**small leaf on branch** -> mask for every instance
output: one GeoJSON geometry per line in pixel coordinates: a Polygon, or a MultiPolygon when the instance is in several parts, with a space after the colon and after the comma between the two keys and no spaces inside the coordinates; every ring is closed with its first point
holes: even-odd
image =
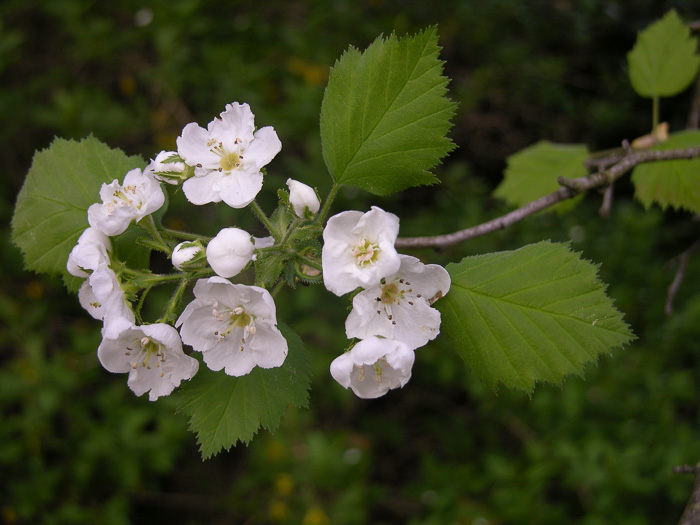
{"type": "MultiPolygon", "coordinates": [[[[82,232],[88,227],[87,208],[100,200],[99,191],[103,183],[110,183],[115,179],[122,180],[127,172],[136,167],[144,167],[144,161],[138,157],[129,157],[120,150],[112,149],[91,136],[80,141],[55,139],[49,148],[35,153],[32,165],[18,197],[12,221],[12,239],[23,253],[26,268],[40,273],[62,274],[67,282],[76,281],[66,271],[66,263],[70,252],[82,232]]],[[[139,248],[147,252],[146,247],[139,248]]]]}
{"type": "MultiPolygon", "coordinates": [[[[649,163],[639,165],[634,169],[631,179],[635,187],[635,195],[648,209],[655,201],[663,208],[670,206],[677,209],[681,208],[700,214],[700,159],[677,160],[649,163]]],[[[700,146],[700,131],[684,131],[670,135],[667,141],[652,149],[656,150],[664,150],[695,147],[700,146]]]]}
{"type": "Polygon", "coordinates": [[[223,371],[215,373],[201,365],[198,374],[181,388],[178,399],[179,411],[189,416],[189,429],[196,433],[202,458],[207,459],[223,449],[227,450],[238,442],[249,443],[261,426],[272,431],[277,428],[282,417],[290,404],[299,407],[307,407],[310,376],[306,351],[300,338],[287,326],[281,323],[277,325],[287,341],[289,352],[283,365],[279,368],[263,369],[257,367],[249,374],[238,378],[226,375],[223,371]]]}
{"type": "Polygon", "coordinates": [[[700,58],[696,52],[698,46],[697,39],[690,36],[690,29],[680,19],[675,10],[671,10],[660,20],[654,23],[639,34],[634,47],[627,55],[629,66],[629,75],[634,90],[641,96],[649,98],[674,96],[684,90],[691,84],[697,73],[700,66],[700,58]]]}
{"type": "MultiPolygon", "coordinates": [[[[558,190],[560,186],[557,181],[560,176],[570,179],[586,176],[587,171],[583,163],[588,156],[588,151],[585,145],[568,145],[556,144],[546,141],[541,141],[508,157],[504,180],[495,190],[493,196],[503,199],[509,204],[515,207],[523,206],[539,198],[558,190]]],[[[550,208],[560,210],[563,204],[567,209],[572,206],[571,200],[550,208]]]]}
{"type": "Polygon", "coordinates": [[[611,300],[605,293],[605,286],[596,277],[597,266],[580,258],[580,254],[571,252],[566,244],[556,244],[545,241],[516,250],[469,257],[446,267],[452,278],[452,289],[436,306],[442,312],[443,330],[458,353],[475,373],[494,388],[499,382],[508,387],[531,391],[537,381],[561,383],[567,374],[581,374],[586,363],[596,361],[598,356],[631,341],[634,336],[611,300]]]}
{"type": "Polygon", "coordinates": [[[331,70],[329,81],[322,104],[320,125],[324,160],[332,176],[337,183],[361,188],[376,195],[386,195],[409,187],[435,183],[438,179],[429,172],[455,146],[446,135],[452,124],[450,120],[455,110],[455,104],[445,97],[448,79],[442,75],[442,62],[438,57],[439,51],[436,27],[431,27],[412,37],[397,38],[394,34],[385,39],[379,36],[363,53],[352,47],[348,49],[331,70]]]}

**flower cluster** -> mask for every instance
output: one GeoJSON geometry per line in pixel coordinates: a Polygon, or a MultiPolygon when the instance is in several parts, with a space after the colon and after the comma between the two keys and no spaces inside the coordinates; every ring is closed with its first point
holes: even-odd
{"type": "Polygon", "coordinates": [[[132,169],[120,180],[101,185],[100,201],[88,207],[88,228],[83,232],[68,258],[68,272],[85,280],[79,291],[80,304],[94,317],[103,321],[102,341],[98,349],[99,361],[111,372],[128,374],[127,384],[137,396],[148,392],[150,401],[166,395],[198,372],[199,361],[183,352],[183,343],[199,353],[207,368],[240,378],[258,367],[265,369],[283,366],[289,347],[277,324],[274,298],[264,287],[230,282],[255,262],[257,284],[272,285],[280,278],[291,284],[320,280],[321,269],[326,289],[339,296],[356,290],[345,326],[346,336],[359,342],[331,363],[331,376],[362,398],[375,398],[408,382],[415,358],[414,351],[436,337],[440,328],[440,313],[430,305],[449,290],[451,280],[442,266],[422,264],[418,259],[397,253],[394,246],[399,230],[399,218],[375,206],[368,212],[346,211],[329,218],[324,230],[322,250],[316,241],[325,212],[319,213],[321,203],[314,188],[288,178],[288,192],[280,190],[280,207],[271,221],[254,201],[263,184],[263,169],[282,148],[273,127],[254,128],[254,116],[247,104],[232,103],[204,128],[193,122],[186,125],[177,141],[177,151],[162,151],[143,169],[132,169]],[[237,226],[224,227],[211,239],[160,228],[152,216],[165,202],[164,188],[178,186],[192,205],[223,202],[236,209],[250,206],[272,236],[257,238],[237,226]],[[120,258],[113,238],[123,234],[134,222],[152,236],[142,242],[169,255],[176,272],[165,276],[129,268],[120,258]],[[146,293],[155,285],[180,281],[162,317],[152,324],[142,323],[141,310],[146,293]],[[180,310],[180,303],[189,282],[194,282],[194,299],[180,310]]]}
{"type": "MultiPolygon", "coordinates": [[[[123,234],[134,221],[152,234],[158,231],[151,215],[166,202],[162,183],[181,186],[186,197],[194,205],[223,202],[236,209],[251,204],[262,187],[263,169],[281,149],[281,144],[272,126],[255,130],[254,117],[248,105],[232,103],[204,129],[193,123],[187,124],[177,142],[177,151],[162,151],[142,170],[137,168],[128,172],[121,183],[117,180],[101,186],[100,201],[88,207],[88,227],[81,235],[67,262],[68,273],[86,279],[78,292],[80,304],[95,318],[103,321],[103,339],[98,349],[98,359],[108,371],[129,374],[127,384],[137,396],[149,392],[150,401],[169,394],[183,381],[191,379],[198,371],[199,361],[185,354],[182,347],[183,342],[202,354],[204,363],[213,370],[236,376],[247,374],[256,366],[269,368],[282,366],[288,351],[287,342],[277,327],[275,305],[269,292],[263,288],[232,283],[228,280],[246,269],[256,256],[256,251],[274,245],[273,237],[257,239],[239,228],[224,228],[205,245],[202,239],[180,242],[155,234],[157,248],[171,255],[173,266],[182,274],[163,278],[149,272],[129,272],[113,251],[112,237],[123,234]],[[194,287],[194,298],[171,327],[174,316],[152,324],[137,324],[142,297],[136,307],[132,304],[138,288],[148,287],[180,278],[183,288],[190,279],[213,273],[218,276],[198,279],[194,287]],[[141,286],[130,284],[129,277],[141,278],[141,286]]],[[[290,180],[290,204],[300,217],[315,214],[320,206],[314,191],[306,185],[290,180]]]]}
{"type": "Polygon", "coordinates": [[[430,305],[447,293],[450,286],[449,273],[439,265],[425,265],[414,257],[398,254],[394,246],[399,228],[399,217],[373,206],[370,212],[347,211],[330,218],[323,233],[324,243],[322,255],[324,282],[327,289],[339,296],[358,288],[364,288],[353,297],[353,307],[346,321],[346,336],[360,340],[352,349],[335,359],[331,365],[331,374],[344,388],[351,388],[360,398],[374,398],[382,396],[391,389],[404,386],[410,378],[414,357],[414,351],[439,335],[440,313],[430,305]]]}

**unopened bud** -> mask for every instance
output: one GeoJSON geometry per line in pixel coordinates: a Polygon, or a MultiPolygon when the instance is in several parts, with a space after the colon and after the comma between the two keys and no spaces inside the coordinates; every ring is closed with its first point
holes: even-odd
{"type": "Polygon", "coordinates": [[[190,241],[180,243],[173,249],[172,260],[174,267],[181,271],[185,270],[201,268],[206,264],[206,260],[201,242],[197,241],[191,242],[190,241]]]}
{"type": "Polygon", "coordinates": [[[312,215],[318,212],[320,206],[320,202],[313,188],[305,184],[290,178],[286,183],[290,191],[290,195],[289,199],[296,215],[301,218],[305,218],[307,209],[312,215]]]}

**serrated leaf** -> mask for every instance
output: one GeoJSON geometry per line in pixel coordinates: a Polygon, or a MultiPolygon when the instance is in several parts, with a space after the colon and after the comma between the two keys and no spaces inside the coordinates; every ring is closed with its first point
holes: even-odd
{"type": "Polygon", "coordinates": [[[227,450],[238,442],[249,443],[260,427],[275,431],[289,404],[299,407],[307,407],[310,373],[306,352],[301,339],[288,327],[280,322],[279,327],[288,344],[288,355],[282,367],[269,369],[254,368],[250,374],[238,378],[226,375],[223,371],[214,373],[202,365],[196,376],[182,387],[178,395],[179,411],[189,416],[189,429],[196,433],[202,456],[205,460],[223,449],[227,450]]]}
{"type": "Polygon", "coordinates": [[[696,53],[698,45],[696,38],[691,37],[689,28],[680,19],[675,10],[671,10],[660,20],[654,23],[639,34],[634,47],[627,55],[630,80],[635,91],[641,96],[649,98],[674,96],[684,90],[691,84],[697,73],[700,66],[700,58],[696,53]]]}
{"type": "Polygon", "coordinates": [[[145,165],[140,157],[129,157],[119,150],[112,149],[91,136],[80,141],[55,139],[49,148],[36,153],[31,167],[17,200],[12,221],[12,240],[22,250],[26,268],[40,273],[63,274],[68,285],[74,281],[65,269],[68,256],[83,230],[88,227],[87,208],[93,203],[99,201],[99,193],[102,183],[110,183],[115,179],[121,180],[130,169],[145,165]]]}
{"type": "MultiPolygon", "coordinates": [[[[570,145],[556,144],[546,141],[541,141],[508,157],[504,179],[494,192],[494,196],[503,199],[509,204],[515,207],[519,207],[558,190],[560,186],[557,181],[558,177],[574,178],[586,176],[587,171],[583,163],[588,156],[588,151],[585,145],[570,145]]],[[[571,201],[558,204],[560,212],[563,204],[566,209],[572,206],[571,201]]],[[[549,209],[558,208],[555,206],[549,209]]]]}
{"type": "MultiPolygon", "coordinates": [[[[631,179],[635,187],[635,195],[648,209],[655,201],[663,208],[670,206],[676,208],[682,208],[700,214],[700,159],[677,160],[657,162],[642,164],[635,167],[631,179]]],[[[667,141],[653,148],[659,150],[694,147],[700,146],[700,131],[685,131],[671,134],[667,141]]]]}
{"type": "Polygon", "coordinates": [[[457,264],[449,264],[446,268],[451,275],[452,285],[448,294],[435,304],[442,314],[442,329],[458,353],[475,373],[494,388],[499,382],[508,387],[530,391],[538,380],[559,383],[569,374],[581,374],[585,364],[597,360],[598,356],[631,341],[634,336],[605,293],[605,286],[596,277],[597,266],[581,259],[579,254],[570,251],[568,245],[545,241],[513,251],[468,257],[457,264]]]}
{"type": "Polygon", "coordinates": [[[438,59],[439,50],[436,28],[432,27],[412,37],[397,38],[394,34],[387,38],[378,37],[363,53],[354,48],[349,48],[331,70],[328,84],[322,104],[320,125],[324,160],[336,183],[358,187],[377,195],[386,195],[409,187],[435,183],[438,179],[429,172],[455,145],[445,136],[452,124],[450,120],[455,110],[455,104],[445,97],[448,79],[442,75],[442,61],[438,59]]]}

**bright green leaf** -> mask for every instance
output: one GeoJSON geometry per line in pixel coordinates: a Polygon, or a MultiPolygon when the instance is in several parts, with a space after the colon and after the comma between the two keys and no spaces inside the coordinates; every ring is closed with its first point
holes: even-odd
{"type": "MultiPolygon", "coordinates": [[[[635,187],[635,195],[648,209],[654,201],[663,208],[670,206],[676,208],[682,208],[700,214],[700,159],[689,160],[678,160],[648,163],[635,167],[631,179],[635,187]]],[[[672,134],[667,141],[654,148],[660,150],[694,147],[700,146],[700,131],[686,131],[672,134]]]]}
{"type": "MultiPolygon", "coordinates": [[[[495,190],[493,196],[504,199],[508,204],[518,207],[558,190],[560,186],[557,181],[558,177],[574,178],[586,176],[587,171],[583,163],[588,156],[588,151],[585,145],[566,145],[556,144],[546,141],[541,141],[508,157],[504,180],[495,190]]],[[[571,200],[560,204],[564,204],[567,208],[571,206],[571,200]]]]}
{"type": "Polygon", "coordinates": [[[226,375],[223,371],[213,372],[202,365],[195,377],[181,388],[179,395],[179,411],[189,416],[189,429],[196,433],[202,457],[206,459],[223,449],[227,450],[238,442],[249,443],[261,426],[272,431],[276,429],[289,404],[299,407],[307,407],[310,375],[305,348],[300,338],[287,326],[280,323],[279,327],[288,344],[288,355],[282,367],[269,369],[254,368],[250,374],[238,378],[226,375]]]}
{"type": "Polygon", "coordinates": [[[448,79],[442,75],[442,61],[438,59],[439,50],[436,28],[432,27],[412,37],[398,38],[394,35],[376,40],[363,53],[352,47],[348,49],[332,69],[322,105],[320,125],[324,160],[336,183],[358,187],[377,195],[385,195],[409,187],[435,183],[438,179],[429,172],[455,145],[445,136],[451,126],[450,120],[455,110],[455,104],[445,97],[448,79]]]}
{"type": "Polygon", "coordinates": [[[571,252],[566,244],[556,244],[545,241],[513,251],[468,257],[457,264],[448,264],[447,269],[453,279],[449,294],[435,304],[442,313],[442,329],[458,353],[483,381],[495,387],[500,381],[504,386],[530,391],[537,381],[560,383],[567,374],[581,374],[585,364],[597,360],[598,356],[631,341],[634,336],[605,293],[605,286],[596,278],[597,266],[580,258],[580,254],[571,252]]]}
{"type": "Polygon", "coordinates": [[[678,94],[689,86],[695,77],[700,66],[700,58],[696,52],[698,46],[697,39],[690,36],[690,29],[680,19],[675,10],[671,10],[660,20],[654,23],[639,34],[634,47],[628,54],[629,74],[632,86],[639,95],[647,98],[668,97],[678,94]]]}
{"type": "Polygon", "coordinates": [[[99,194],[102,183],[110,183],[115,179],[121,180],[130,169],[145,165],[140,157],[129,157],[119,150],[112,149],[91,136],[80,141],[55,139],[49,148],[35,153],[32,165],[18,197],[12,221],[12,239],[22,250],[26,268],[40,273],[59,274],[70,277],[65,268],[69,254],[83,230],[88,227],[87,208],[100,199],[99,194]]]}

